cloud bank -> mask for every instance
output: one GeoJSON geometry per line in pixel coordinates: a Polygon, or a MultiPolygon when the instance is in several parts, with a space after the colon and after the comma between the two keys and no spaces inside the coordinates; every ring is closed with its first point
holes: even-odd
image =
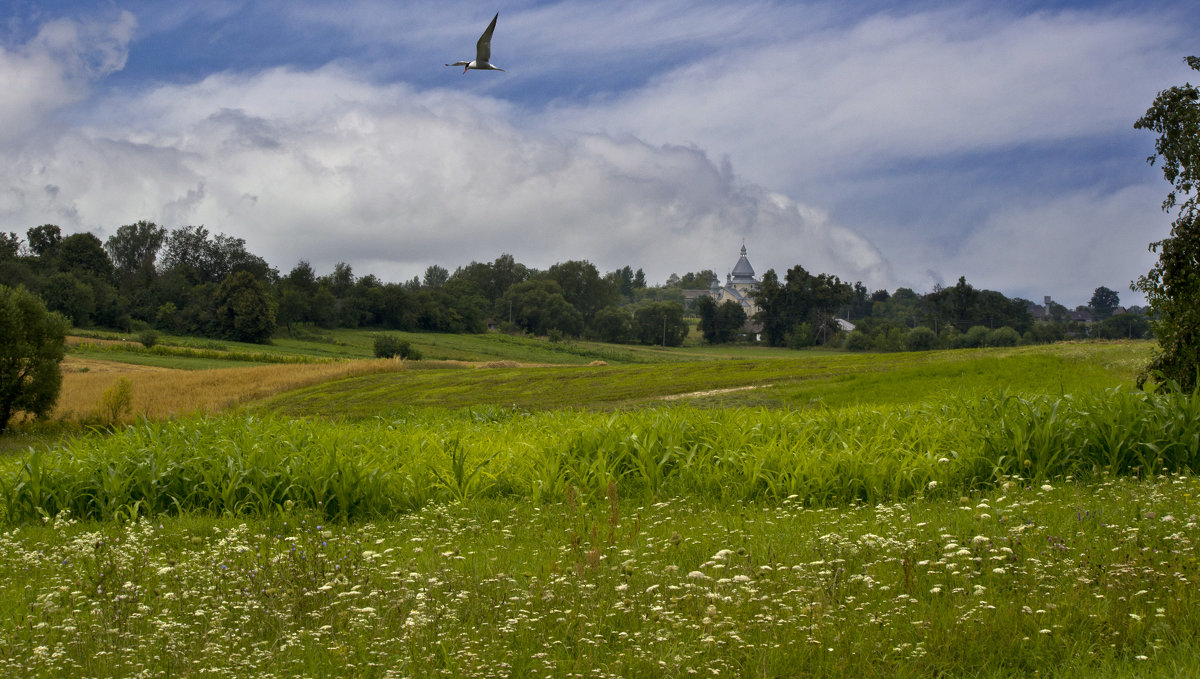
{"type": "Polygon", "coordinates": [[[726,272],[744,239],[756,271],[800,265],[878,287],[910,286],[922,292],[963,275],[973,284],[1036,299],[1047,293],[1074,307],[1100,285],[1121,290],[1154,262],[1145,245],[1165,235],[1169,219],[1158,211],[1162,179],[1144,163],[1154,140],[1130,128],[1157,91],[1187,78],[1179,58],[1190,42],[1185,5],[1024,10],[978,5],[924,3],[853,8],[811,3],[595,3],[527,2],[503,11],[492,55],[509,73],[461,75],[440,65],[468,52],[484,23],[463,3],[404,5],[358,0],[336,11],[314,2],[157,5],[129,0],[138,12],[45,21],[20,42],[0,47],[0,76],[15,86],[0,105],[0,228],[19,232],[45,221],[105,236],[120,225],[150,218],[169,228],[197,224],[246,239],[250,249],[284,271],[303,258],[323,272],[340,260],[387,280],[411,279],[433,263],[451,268],[507,252],[532,267],[585,257],[602,269],[644,268],[651,281],[705,268],[726,272]],[[160,73],[149,68],[160,54],[177,69],[160,73]]]}

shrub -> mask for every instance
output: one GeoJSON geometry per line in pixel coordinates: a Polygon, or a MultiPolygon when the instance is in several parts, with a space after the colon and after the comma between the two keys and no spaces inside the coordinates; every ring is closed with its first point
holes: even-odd
{"type": "Polygon", "coordinates": [[[985,326],[972,326],[967,332],[959,336],[955,337],[953,346],[956,348],[977,348],[985,346],[988,336],[991,331],[985,326]]]}
{"type": "Polygon", "coordinates": [[[421,357],[419,351],[412,347],[409,341],[393,335],[379,335],[374,338],[374,355],[379,358],[398,358],[418,361],[421,357]]]}
{"type": "Polygon", "coordinates": [[[141,331],[138,336],[139,341],[145,348],[151,348],[157,344],[159,336],[157,331],[148,328],[141,331]]]}
{"type": "Polygon", "coordinates": [[[102,395],[97,410],[98,416],[105,425],[115,425],[127,414],[132,412],[132,385],[128,379],[121,378],[102,395]]]}
{"type": "Polygon", "coordinates": [[[919,326],[907,332],[904,338],[904,344],[906,349],[910,351],[925,351],[933,349],[937,346],[938,337],[931,328],[923,326],[919,326]]]}
{"type": "Polygon", "coordinates": [[[1005,325],[988,333],[984,344],[989,347],[1008,347],[1017,346],[1021,340],[1020,334],[1014,329],[1005,325]]]}
{"type": "Polygon", "coordinates": [[[847,350],[856,351],[867,351],[872,349],[873,343],[871,337],[859,330],[854,330],[847,335],[844,346],[847,350]]]}

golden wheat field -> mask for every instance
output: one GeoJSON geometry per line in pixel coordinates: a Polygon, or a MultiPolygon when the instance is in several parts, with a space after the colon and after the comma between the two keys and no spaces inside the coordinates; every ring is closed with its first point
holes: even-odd
{"type": "Polygon", "coordinates": [[[130,364],[68,356],[62,363],[63,381],[61,394],[53,415],[57,419],[88,419],[98,411],[105,393],[124,379],[131,385],[131,407],[121,419],[131,419],[143,416],[153,420],[191,414],[217,412],[238,404],[324,381],[362,374],[403,370],[403,362],[392,359],[362,360],[314,364],[287,364],[192,371],[130,364]]]}

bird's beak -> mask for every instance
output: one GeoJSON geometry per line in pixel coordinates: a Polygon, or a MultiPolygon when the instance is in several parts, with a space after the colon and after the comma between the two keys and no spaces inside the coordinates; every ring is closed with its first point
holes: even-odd
{"type": "Polygon", "coordinates": [[[466,74],[469,68],[469,65],[465,67],[464,68],[463,74],[466,74]]]}

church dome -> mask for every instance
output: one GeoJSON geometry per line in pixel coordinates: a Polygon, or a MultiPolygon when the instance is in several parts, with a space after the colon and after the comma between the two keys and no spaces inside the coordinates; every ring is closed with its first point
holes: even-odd
{"type": "Polygon", "coordinates": [[[740,257],[732,271],[732,283],[757,284],[755,273],[746,256],[746,247],[743,245],[740,252],[740,257]]]}

